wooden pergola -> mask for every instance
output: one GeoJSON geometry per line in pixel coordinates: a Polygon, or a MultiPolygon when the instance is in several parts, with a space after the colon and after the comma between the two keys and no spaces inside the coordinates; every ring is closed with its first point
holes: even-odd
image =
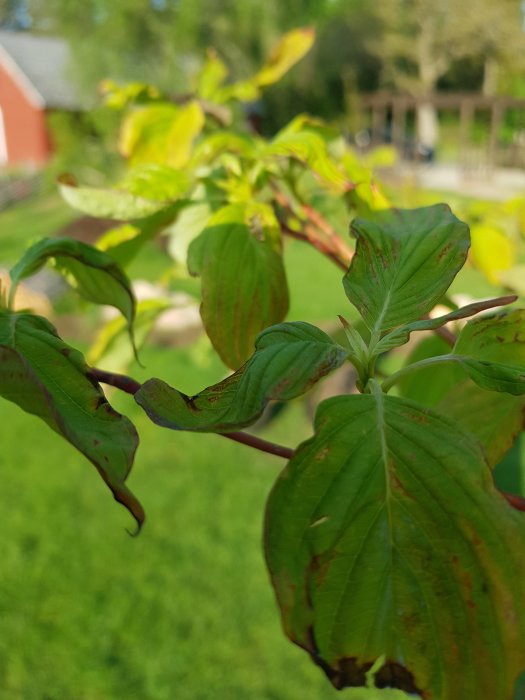
{"type": "MultiPolygon", "coordinates": [[[[459,112],[459,144],[461,161],[469,145],[471,129],[477,111],[484,111],[490,113],[486,159],[487,166],[491,168],[496,164],[499,141],[499,133],[507,110],[512,109],[523,110],[525,119],[525,100],[504,96],[489,97],[472,93],[436,93],[423,97],[419,97],[406,94],[397,94],[385,91],[361,95],[359,99],[359,109],[363,118],[366,113],[370,114],[371,143],[375,145],[384,141],[385,133],[389,132],[391,142],[402,153],[407,140],[407,114],[416,111],[420,104],[431,104],[438,110],[451,110],[459,112]]],[[[525,166],[525,147],[522,166],[525,166]]]]}

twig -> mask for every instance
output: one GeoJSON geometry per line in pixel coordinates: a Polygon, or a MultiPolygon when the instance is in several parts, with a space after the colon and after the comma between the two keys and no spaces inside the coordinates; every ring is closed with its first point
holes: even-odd
{"type": "MultiPolygon", "coordinates": [[[[281,229],[285,235],[310,244],[317,249],[317,250],[330,259],[341,269],[346,272],[349,266],[341,259],[339,257],[336,252],[330,249],[325,242],[314,236],[299,232],[291,228],[285,223],[281,222],[281,229]]],[[[304,230],[312,231],[308,227],[304,230]]]]}
{"type": "Polygon", "coordinates": [[[454,347],[457,339],[456,335],[445,327],[438,327],[440,328],[434,329],[434,333],[447,343],[450,347],[454,347]]]}
{"type": "Polygon", "coordinates": [[[250,434],[242,432],[231,432],[229,433],[217,433],[227,438],[254,448],[264,452],[278,456],[289,460],[293,457],[295,453],[293,449],[270,442],[250,434]]]}
{"type": "Polygon", "coordinates": [[[280,217],[279,221],[284,234],[309,243],[323,254],[328,257],[346,272],[352,259],[353,254],[334,229],[317,210],[308,205],[300,203],[300,212],[296,212],[290,200],[274,183],[272,187],[276,203],[285,211],[287,217],[302,219],[302,224],[304,228],[304,233],[294,230],[280,217]]]}
{"type": "MultiPolygon", "coordinates": [[[[266,453],[272,454],[287,459],[291,459],[294,455],[294,451],[290,448],[273,443],[247,433],[239,432],[215,433],[216,434],[245,445],[266,453]]],[[[90,377],[99,382],[113,386],[131,395],[135,395],[142,386],[139,382],[128,376],[91,367],[88,373],[90,377]]]]}
{"type": "Polygon", "coordinates": [[[88,374],[98,382],[113,386],[129,394],[134,395],[141,388],[141,384],[137,381],[128,376],[95,368],[90,368],[88,374]]]}

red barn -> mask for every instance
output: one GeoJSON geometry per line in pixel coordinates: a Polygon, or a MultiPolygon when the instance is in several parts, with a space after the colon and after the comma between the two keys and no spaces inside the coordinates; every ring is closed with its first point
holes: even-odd
{"type": "Polygon", "coordinates": [[[52,145],[46,122],[46,112],[53,110],[78,111],[80,103],[74,89],[66,76],[69,57],[67,44],[60,39],[32,35],[26,32],[0,31],[0,167],[11,166],[43,166],[49,159],[52,152],[52,145]]]}

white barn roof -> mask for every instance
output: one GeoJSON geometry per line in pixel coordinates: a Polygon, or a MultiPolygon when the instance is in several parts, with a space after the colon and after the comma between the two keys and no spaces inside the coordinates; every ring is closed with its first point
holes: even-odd
{"type": "Polygon", "coordinates": [[[50,37],[33,35],[27,32],[20,32],[0,30],[0,61],[34,103],[43,108],[53,108],[74,111],[81,109],[81,101],[73,85],[66,75],[70,58],[68,44],[61,39],[50,37]]]}

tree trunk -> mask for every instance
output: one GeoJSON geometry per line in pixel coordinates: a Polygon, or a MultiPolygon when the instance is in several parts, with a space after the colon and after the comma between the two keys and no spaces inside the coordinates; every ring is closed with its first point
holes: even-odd
{"type": "Polygon", "coordinates": [[[439,125],[437,111],[434,105],[429,101],[424,101],[419,104],[417,108],[417,135],[419,145],[426,149],[434,150],[438,142],[439,134],[439,125]]]}

